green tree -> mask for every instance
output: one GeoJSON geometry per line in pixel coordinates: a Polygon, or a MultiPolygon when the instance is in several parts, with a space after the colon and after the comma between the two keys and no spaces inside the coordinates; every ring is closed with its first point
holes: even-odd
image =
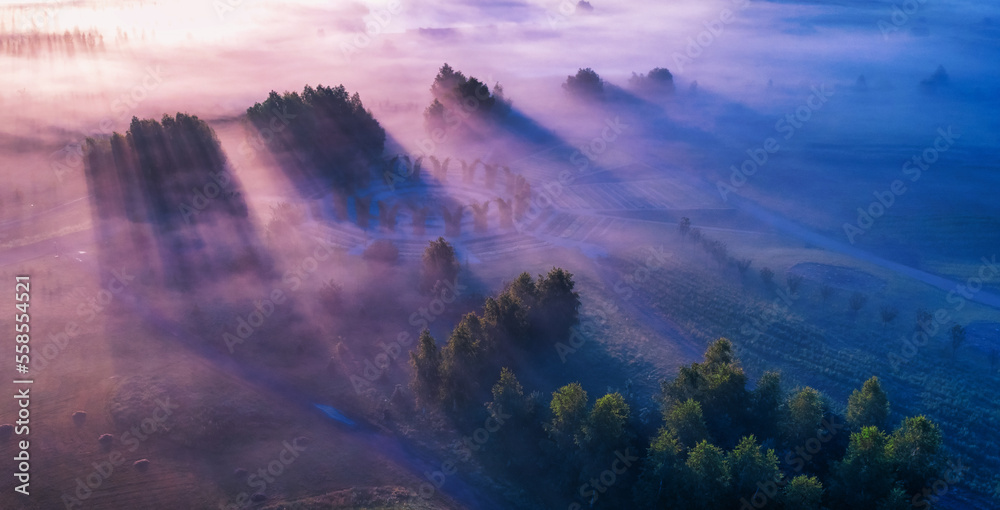
{"type": "Polygon", "coordinates": [[[666,428],[678,441],[684,447],[688,449],[693,447],[702,441],[710,438],[705,422],[701,405],[695,399],[688,399],[672,408],[666,417],[665,424],[666,428]]]}
{"type": "Polygon", "coordinates": [[[891,463],[887,453],[888,437],[876,427],[865,427],[851,435],[846,454],[841,462],[835,468],[836,491],[834,495],[842,508],[873,508],[877,502],[888,496],[895,480],[891,463]]]}
{"type": "Polygon", "coordinates": [[[732,488],[735,493],[735,498],[751,498],[757,488],[758,483],[770,481],[778,482],[781,476],[778,466],[778,458],[773,449],[764,450],[757,442],[755,437],[751,435],[743,437],[734,449],[727,454],[727,460],[732,476],[732,488]]]}
{"type": "Polygon", "coordinates": [[[786,438],[792,447],[802,445],[810,438],[815,437],[824,414],[824,407],[822,395],[816,390],[810,387],[804,387],[790,396],[787,404],[788,412],[788,421],[786,429],[786,438]]]}
{"type": "Polygon", "coordinates": [[[679,476],[684,465],[684,459],[682,453],[682,446],[675,436],[667,429],[663,427],[652,441],[642,462],[642,467],[639,478],[633,489],[633,497],[638,507],[643,508],[678,508],[681,504],[678,498],[682,488],[679,476]]]}
{"type": "Polygon", "coordinates": [[[564,386],[553,392],[550,408],[552,415],[548,428],[549,433],[559,446],[567,449],[577,442],[585,424],[589,399],[587,394],[579,383],[575,382],[564,386]]]}
{"type": "Polygon", "coordinates": [[[689,232],[691,228],[691,223],[689,217],[682,217],[678,223],[678,229],[682,237],[686,237],[689,232]]]}
{"type": "Polygon", "coordinates": [[[416,349],[410,353],[410,363],[414,370],[411,386],[418,398],[424,402],[434,402],[439,398],[441,381],[441,355],[432,336],[426,328],[420,334],[416,349]]]}
{"type": "Polygon", "coordinates": [[[888,418],[890,407],[886,393],[882,389],[878,378],[874,376],[865,382],[860,390],[856,390],[849,396],[846,417],[849,424],[858,429],[868,426],[884,427],[888,418]]]}
{"type": "Polygon", "coordinates": [[[616,392],[602,396],[596,401],[586,421],[584,432],[585,441],[595,455],[601,456],[616,449],[626,447],[631,438],[628,422],[630,414],[630,408],[621,394],[616,392]]]}
{"type": "Polygon", "coordinates": [[[673,406],[688,399],[694,399],[702,405],[709,434],[722,444],[734,445],[742,434],[744,424],[749,420],[746,414],[749,407],[750,394],[746,389],[746,376],[732,352],[732,344],[728,339],[720,338],[708,347],[705,354],[705,362],[682,367],[678,376],[672,381],[661,381],[661,404],[665,416],[673,406]]]}
{"type": "Polygon", "coordinates": [[[887,448],[888,456],[905,488],[910,493],[918,492],[932,479],[940,474],[943,463],[942,454],[943,436],[938,426],[923,415],[907,418],[891,435],[887,448]]]}
{"type": "Polygon", "coordinates": [[[953,350],[953,358],[957,353],[957,349],[962,345],[963,345],[966,339],[966,332],[965,328],[961,326],[956,324],[951,328],[950,333],[951,339],[951,343],[953,350]]]}
{"type": "Polygon", "coordinates": [[[714,509],[731,507],[733,502],[730,500],[732,476],[723,450],[707,441],[702,441],[691,450],[686,461],[685,482],[684,486],[687,491],[688,508],[714,509]]]}
{"type": "Polygon", "coordinates": [[[814,476],[799,475],[793,478],[782,491],[782,501],[784,505],[784,510],[820,510],[824,489],[822,483],[814,476]]]}

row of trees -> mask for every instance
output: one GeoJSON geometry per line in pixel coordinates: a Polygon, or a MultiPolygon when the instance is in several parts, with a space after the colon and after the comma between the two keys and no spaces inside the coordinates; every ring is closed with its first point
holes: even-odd
{"type": "MultiPolygon", "coordinates": [[[[584,99],[595,99],[603,97],[606,82],[591,68],[582,68],[574,75],[569,75],[563,85],[564,90],[577,97],[584,99]]],[[[629,82],[630,87],[637,92],[652,94],[671,94],[676,90],[672,74],[668,69],[657,67],[644,74],[638,74],[633,72],[629,82]]]]}
{"type": "Polygon", "coordinates": [[[165,281],[183,286],[192,285],[199,278],[217,278],[236,270],[268,271],[269,262],[260,250],[239,181],[232,172],[215,132],[206,122],[196,116],[179,113],[174,116],[165,115],[159,120],[133,118],[125,134],[115,132],[109,139],[88,138],[84,145],[84,167],[98,231],[106,243],[114,238],[131,246],[117,246],[105,253],[120,252],[132,253],[154,265],[159,259],[165,281]],[[125,219],[134,225],[130,237],[116,236],[111,219],[125,219]]]}
{"type": "Polygon", "coordinates": [[[380,163],[386,138],[385,132],[369,110],[365,108],[358,93],[349,94],[343,85],[328,88],[321,85],[315,88],[306,85],[302,93],[288,92],[280,95],[273,90],[264,102],[255,104],[246,111],[246,121],[251,133],[252,147],[264,145],[274,153],[289,153],[280,161],[284,169],[305,194],[312,194],[331,185],[339,192],[349,193],[369,184],[372,164],[380,163]]]}
{"type": "MultiPolygon", "coordinates": [[[[683,216],[678,223],[678,230],[681,236],[698,244],[722,267],[730,266],[736,269],[742,280],[752,264],[752,259],[737,257],[730,254],[726,243],[706,236],[696,227],[692,227],[690,219],[683,216]]],[[[966,338],[965,327],[954,323],[948,331],[950,344],[954,355],[965,342],[966,338]]],[[[857,314],[868,304],[869,296],[863,292],[855,291],[847,298],[847,306],[852,313],[857,314]]],[[[878,317],[884,327],[894,322],[899,315],[899,309],[889,304],[884,304],[878,308],[878,317]]],[[[917,310],[914,331],[929,330],[933,327],[934,318],[927,310],[917,310]]],[[[804,281],[804,276],[790,273],[786,275],[785,283],[790,294],[796,295],[804,281]]],[[[759,271],[760,280],[766,289],[773,289],[775,285],[775,273],[771,268],[764,266],[759,271]]],[[[835,288],[825,283],[819,288],[819,295],[824,302],[829,300],[836,292],[835,288]]],[[[1000,352],[991,351],[990,355],[991,371],[1000,361],[1000,352]]]]}

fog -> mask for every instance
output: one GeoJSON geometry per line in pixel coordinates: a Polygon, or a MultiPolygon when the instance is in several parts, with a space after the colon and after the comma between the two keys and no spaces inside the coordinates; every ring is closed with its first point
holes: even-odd
{"type": "MultiPolygon", "coordinates": [[[[944,433],[941,466],[957,460],[970,466],[941,501],[947,509],[997,505],[994,397],[1000,317],[1000,279],[993,261],[1000,243],[1000,68],[1000,6],[968,1],[741,0],[665,2],[478,1],[28,0],[0,4],[0,260],[4,277],[31,275],[34,382],[31,497],[16,493],[12,479],[0,483],[2,508],[236,508],[287,503],[292,508],[480,508],[629,507],[655,471],[646,457],[603,497],[586,500],[581,484],[601,473],[616,447],[560,436],[553,392],[576,380],[594,397],[621,393],[630,410],[620,445],[646,454],[660,428],[670,428],[668,383],[720,336],[729,339],[751,386],[770,370],[781,371],[784,390],[814,387],[825,395],[822,417],[843,416],[850,392],[877,375],[893,404],[886,434],[907,417],[926,414],[944,433]],[[467,459],[459,445],[496,413],[500,368],[516,371],[528,410],[467,459]],[[161,398],[174,398],[179,407],[134,451],[122,434],[154,413],[161,398]],[[422,364],[442,355],[440,392],[428,399],[422,364]],[[260,486],[246,478],[276,458],[288,473],[260,486]],[[94,467],[118,450],[128,453],[114,477],[94,467]],[[907,338],[932,322],[931,341],[914,347],[907,338]]],[[[845,434],[811,473],[825,480],[848,447],[845,434]]],[[[731,449],[716,423],[751,432],[732,416],[718,422],[708,419],[710,438],[731,449]]],[[[756,438],[782,456],[795,442],[784,435],[756,438]]],[[[826,506],[852,501],[834,486],[822,496],[826,506]]],[[[16,402],[0,405],[0,423],[15,423],[16,402]]],[[[724,507],[738,507],[743,496],[734,481],[724,507]]],[[[0,452],[16,456],[18,444],[4,438],[0,452]]]]}

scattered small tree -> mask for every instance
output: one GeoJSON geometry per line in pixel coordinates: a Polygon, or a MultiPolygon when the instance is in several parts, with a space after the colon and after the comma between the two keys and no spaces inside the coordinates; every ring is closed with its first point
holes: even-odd
{"type": "Polygon", "coordinates": [[[773,283],[774,271],[767,267],[760,268],[760,275],[762,280],[766,286],[770,287],[773,283]]]}
{"type": "Polygon", "coordinates": [[[860,292],[854,292],[849,299],[849,307],[852,312],[857,313],[863,308],[867,301],[868,297],[864,294],[860,292]]]}
{"type": "Polygon", "coordinates": [[[789,290],[791,294],[797,294],[799,288],[804,280],[803,276],[796,274],[789,274],[786,278],[786,282],[788,286],[789,290]]]}
{"type": "Polygon", "coordinates": [[[699,242],[702,236],[701,230],[696,227],[694,227],[690,229],[689,234],[690,239],[695,242],[699,242]]]}
{"type": "Polygon", "coordinates": [[[931,313],[925,309],[920,308],[916,312],[914,328],[914,331],[919,331],[929,329],[930,324],[933,320],[933,317],[931,313]]]}
{"type": "Polygon", "coordinates": [[[680,233],[683,237],[687,236],[691,228],[691,223],[689,217],[682,217],[678,224],[678,229],[680,233]]]}
{"type": "Polygon", "coordinates": [[[742,278],[750,267],[752,263],[752,259],[748,258],[743,258],[739,259],[736,259],[735,262],[736,267],[741,277],[742,278]]]}
{"type": "Polygon", "coordinates": [[[570,448],[581,439],[580,435],[584,426],[587,415],[588,395],[579,383],[575,382],[560,388],[552,394],[550,405],[552,417],[547,427],[549,433],[559,446],[565,449],[570,448]]]}
{"type": "Polygon", "coordinates": [[[889,323],[893,322],[898,315],[898,309],[893,306],[889,305],[883,305],[880,309],[880,316],[883,323],[884,329],[889,323]]]}
{"type": "Polygon", "coordinates": [[[950,331],[951,337],[951,343],[953,350],[953,356],[957,353],[957,349],[965,342],[966,338],[966,332],[965,328],[957,324],[952,327],[950,331]]]}
{"type": "Polygon", "coordinates": [[[835,292],[834,288],[828,284],[824,283],[820,289],[820,297],[824,302],[828,301],[830,297],[832,297],[835,292]]]}

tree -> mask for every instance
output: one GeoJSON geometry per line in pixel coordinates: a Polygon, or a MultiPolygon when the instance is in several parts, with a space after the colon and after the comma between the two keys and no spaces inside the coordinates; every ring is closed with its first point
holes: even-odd
{"type": "Polygon", "coordinates": [[[730,502],[732,475],[724,452],[718,447],[706,441],[702,441],[691,450],[685,464],[686,468],[685,487],[688,491],[688,508],[702,508],[706,509],[729,508],[726,504],[730,502]]]}
{"type": "Polygon", "coordinates": [[[647,74],[637,74],[633,72],[632,76],[629,81],[631,86],[641,91],[671,93],[675,92],[675,87],[672,73],[667,69],[658,67],[653,69],[647,74]]]}
{"type": "Polygon", "coordinates": [[[575,284],[571,273],[560,268],[552,268],[546,276],[539,276],[535,286],[537,291],[539,311],[535,318],[539,321],[537,325],[538,331],[556,341],[565,340],[569,335],[570,328],[577,324],[580,304],[580,296],[574,289],[575,284]]]}
{"type": "Polygon", "coordinates": [[[678,229],[682,237],[686,237],[691,229],[691,223],[689,217],[682,217],[678,223],[678,229]]]}
{"type": "Polygon", "coordinates": [[[550,407],[552,415],[548,428],[549,433],[560,447],[568,448],[577,442],[584,427],[587,415],[587,408],[589,401],[587,394],[579,383],[575,382],[564,386],[553,392],[550,407]]]}
{"type": "Polygon", "coordinates": [[[780,373],[768,371],[761,376],[750,396],[751,406],[749,415],[753,423],[752,430],[764,440],[769,439],[777,439],[780,434],[780,426],[787,421],[787,414],[786,399],[781,387],[780,373]]]}
{"type": "Polygon", "coordinates": [[[666,429],[660,429],[658,435],[652,440],[645,457],[642,461],[642,468],[637,482],[633,489],[633,498],[640,508],[679,508],[681,503],[679,499],[682,487],[679,475],[684,464],[681,445],[675,436],[666,429]]]}
{"type": "Polygon", "coordinates": [[[822,483],[814,476],[799,475],[793,478],[783,489],[781,499],[784,505],[785,510],[820,510],[824,489],[822,483]]]}
{"type": "Polygon", "coordinates": [[[592,98],[600,97],[603,93],[604,83],[597,73],[590,68],[580,68],[575,76],[568,76],[566,81],[563,85],[563,88],[570,93],[581,97],[592,98]]]}
{"type": "Polygon", "coordinates": [[[736,267],[741,277],[742,278],[750,267],[752,263],[752,259],[748,258],[743,258],[739,259],[736,259],[735,262],[736,267]]]}
{"type": "Polygon", "coordinates": [[[820,296],[823,302],[828,300],[834,293],[834,288],[828,284],[824,283],[820,289],[820,296]]]}
{"type": "Polygon", "coordinates": [[[953,351],[953,358],[957,352],[957,349],[965,342],[966,338],[966,332],[965,328],[957,324],[952,327],[950,331],[951,339],[951,344],[953,351]]]}
{"type": "Polygon", "coordinates": [[[894,482],[893,469],[887,453],[888,439],[884,432],[873,426],[863,428],[851,435],[847,451],[842,461],[835,466],[836,480],[835,498],[840,504],[837,508],[872,508],[890,493],[894,482]]]}
{"type": "Polygon", "coordinates": [[[504,367],[501,371],[500,377],[493,387],[491,392],[493,397],[492,401],[487,405],[488,409],[497,415],[504,413],[523,419],[526,409],[526,402],[523,388],[514,373],[508,368],[504,367]]]}
{"type": "Polygon", "coordinates": [[[925,309],[919,309],[916,311],[915,318],[914,331],[920,331],[929,329],[933,320],[933,317],[931,313],[925,309]]]}
{"type": "Polygon", "coordinates": [[[441,356],[434,339],[426,328],[420,334],[416,349],[410,353],[410,363],[414,370],[411,386],[418,398],[424,402],[436,402],[440,395],[441,373],[441,356]]]}
{"type": "Polygon", "coordinates": [[[884,329],[889,323],[893,322],[898,315],[898,309],[890,305],[883,305],[880,309],[880,316],[883,323],[884,329]]]}
{"type": "Polygon", "coordinates": [[[773,283],[774,271],[767,267],[760,268],[760,275],[762,280],[766,286],[770,287],[773,283]]]}
{"type": "Polygon", "coordinates": [[[789,274],[786,278],[786,282],[788,286],[789,290],[791,294],[797,294],[799,288],[804,279],[802,275],[794,274],[789,274]]]}
{"type": "Polygon", "coordinates": [[[846,417],[849,424],[859,430],[864,427],[873,426],[883,428],[889,415],[890,406],[886,393],[882,390],[878,378],[874,376],[865,382],[860,390],[855,390],[849,397],[846,417]]]}
{"type": "Polygon", "coordinates": [[[860,292],[854,292],[849,299],[849,307],[852,312],[857,313],[863,308],[867,301],[868,297],[864,294],[860,292]]]}
{"type": "Polygon", "coordinates": [[[705,422],[701,405],[693,399],[689,399],[671,408],[665,420],[665,425],[670,434],[676,438],[680,445],[689,449],[704,440],[710,439],[705,422]]]}
{"type": "Polygon", "coordinates": [[[910,510],[913,508],[912,499],[901,487],[894,487],[886,498],[880,501],[875,510],[910,510]]]}
{"type": "Polygon", "coordinates": [[[491,92],[488,85],[472,76],[466,76],[445,63],[440,69],[431,87],[434,98],[432,104],[424,111],[425,123],[428,129],[437,129],[454,128],[462,122],[461,118],[474,115],[479,118],[493,117],[498,119],[510,111],[510,102],[504,98],[499,83],[495,84],[494,91],[491,92]],[[446,113],[450,109],[461,109],[463,114],[450,116],[446,113]]]}
{"type": "Polygon", "coordinates": [[[778,467],[778,458],[773,449],[764,450],[757,442],[755,436],[751,435],[743,437],[734,449],[726,455],[732,478],[732,487],[735,493],[735,498],[750,498],[756,491],[758,483],[767,482],[777,482],[780,478],[780,471],[778,467]]]}
{"type": "Polygon", "coordinates": [[[714,439],[724,445],[734,445],[743,434],[743,429],[748,421],[746,414],[749,404],[749,393],[746,389],[746,376],[732,352],[733,345],[728,339],[720,338],[711,344],[705,354],[705,362],[701,364],[697,363],[682,367],[677,377],[671,381],[661,381],[661,406],[665,417],[673,406],[688,399],[694,399],[702,406],[709,433],[714,439]]]}
{"type": "Polygon", "coordinates": [[[631,433],[627,426],[630,414],[630,408],[621,394],[616,392],[605,395],[596,401],[586,421],[584,429],[584,438],[592,453],[603,461],[604,454],[625,446],[631,439],[631,433]]]}
{"type": "Polygon", "coordinates": [[[907,492],[912,493],[918,492],[940,473],[943,463],[941,452],[943,444],[943,436],[938,426],[923,415],[908,418],[892,433],[887,446],[887,454],[907,492]]]}
{"type": "Polygon", "coordinates": [[[689,232],[689,236],[692,241],[696,243],[700,241],[702,234],[700,229],[696,227],[692,227],[689,232]]]}
{"type": "Polygon", "coordinates": [[[452,410],[470,403],[478,391],[481,369],[488,356],[490,346],[486,345],[481,319],[473,313],[467,313],[454,329],[442,352],[443,396],[445,403],[451,403],[452,410]]]}
{"type": "Polygon", "coordinates": [[[425,292],[436,291],[440,281],[455,284],[460,267],[454,248],[444,238],[440,237],[436,240],[431,241],[425,250],[422,259],[421,282],[420,287],[425,292]]]}
{"type": "Polygon", "coordinates": [[[786,430],[786,437],[792,447],[802,445],[810,438],[815,437],[824,414],[824,408],[822,396],[818,391],[810,387],[805,387],[794,393],[789,399],[787,404],[789,416],[789,420],[786,430]]]}

